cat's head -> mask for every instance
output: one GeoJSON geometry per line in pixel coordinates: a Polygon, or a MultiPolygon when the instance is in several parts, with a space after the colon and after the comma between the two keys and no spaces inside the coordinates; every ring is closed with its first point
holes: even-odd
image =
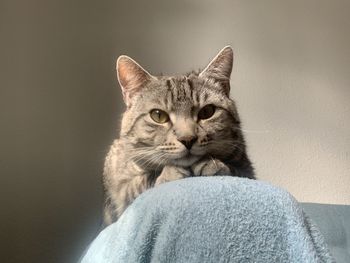
{"type": "Polygon", "coordinates": [[[117,61],[117,74],[127,108],[122,118],[121,138],[128,141],[133,147],[130,157],[142,164],[149,166],[171,164],[182,166],[189,166],[205,155],[213,157],[224,157],[231,153],[236,147],[241,147],[241,140],[238,115],[233,101],[229,98],[230,86],[230,75],[232,70],[233,54],[231,47],[224,47],[201,73],[191,73],[179,76],[153,76],[132,59],[126,56],[120,56],[117,61]]]}

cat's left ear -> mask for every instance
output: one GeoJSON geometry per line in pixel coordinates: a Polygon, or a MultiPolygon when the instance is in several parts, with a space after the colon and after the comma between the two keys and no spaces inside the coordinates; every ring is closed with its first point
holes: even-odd
{"type": "Polygon", "coordinates": [[[233,51],[231,47],[230,46],[226,46],[221,50],[207,66],[199,75],[199,77],[208,78],[214,79],[214,81],[219,82],[224,89],[226,95],[229,95],[230,89],[230,76],[232,71],[233,61],[233,51]]]}
{"type": "Polygon", "coordinates": [[[118,80],[122,90],[124,101],[129,108],[130,106],[132,97],[136,94],[141,91],[144,86],[152,79],[156,77],[153,76],[144,69],[135,61],[127,56],[123,55],[118,58],[116,65],[116,68],[118,80]]]}

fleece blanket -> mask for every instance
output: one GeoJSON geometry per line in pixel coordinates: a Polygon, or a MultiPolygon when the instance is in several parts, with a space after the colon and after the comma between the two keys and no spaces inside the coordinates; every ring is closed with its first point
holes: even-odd
{"type": "Polygon", "coordinates": [[[81,262],[86,263],[139,262],[201,262],[293,262],[297,263],[310,262],[334,262],[320,233],[303,211],[295,199],[286,191],[263,182],[247,179],[246,178],[228,177],[201,177],[189,178],[167,183],[151,189],[139,196],[120,218],[117,222],[104,229],[93,242],[85,254],[81,262]]]}

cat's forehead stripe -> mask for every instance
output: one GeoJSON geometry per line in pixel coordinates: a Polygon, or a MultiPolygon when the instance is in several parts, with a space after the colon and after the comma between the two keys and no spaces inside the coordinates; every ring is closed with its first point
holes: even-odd
{"type": "Polygon", "coordinates": [[[185,76],[186,77],[180,76],[182,77],[170,77],[165,81],[167,89],[167,94],[163,98],[164,104],[168,110],[174,110],[181,111],[191,105],[191,107],[197,107],[206,103],[210,96],[206,89],[206,84],[201,81],[185,76]]]}
{"type": "Polygon", "coordinates": [[[174,97],[175,100],[178,101],[184,101],[188,100],[192,101],[193,88],[192,84],[189,84],[189,81],[187,77],[183,77],[179,78],[174,81],[175,87],[173,87],[174,97]]]}
{"type": "Polygon", "coordinates": [[[216,101],[220,94],[216,94],[210,84],[210,83],[195,76],[171,76],[159,79],[157,84],[148,90],[147,94],[148,100],[144,97],[144,102],[150,101],[154,106],[169,112],[179,112],[177,113],[193,112],[193,109],[201,107],[213,101],[213,97],[216,101]]]}
{"type": "Polygon", "coordinates": [[[168,89],[169,90],[170,90],[172,86],[171,85],[171,80],[169,79],[166,80],[166,85],[168,89]]]}

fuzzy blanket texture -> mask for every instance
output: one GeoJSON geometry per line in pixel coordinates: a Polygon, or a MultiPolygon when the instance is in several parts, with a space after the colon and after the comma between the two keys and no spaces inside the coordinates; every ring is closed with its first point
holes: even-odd
{"type": "Polygon", "coordinates": [[[216,177],[197,177],[184,179],[163,184],[147,191],[138,197],[117,222],[104,229],[93,242],[82,259],[81,263],[143,262],[182,262],[186,263],[207,262],[291,262],[299,263],[308,262],[335,262],[330,254],[322,236],[318,230],[304,213],[297,201],[286,191],[264,182],[241,178],[225,176],[216,177]]]}

